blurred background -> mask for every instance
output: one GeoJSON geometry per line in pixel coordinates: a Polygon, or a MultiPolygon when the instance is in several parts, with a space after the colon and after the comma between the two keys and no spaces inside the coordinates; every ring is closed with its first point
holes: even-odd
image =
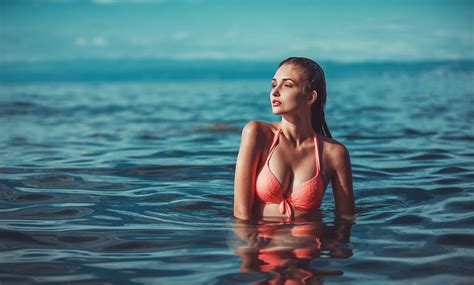
{"type": "Polygon", "coordinates": [[[243,284],[292,276],[287,270],[300,266],[313,284],[320,282],[351,284],[448,284],[473,282],[473,193],[474,43],[473,34],[474,2],[469,0],[328,1],[106,0],[87,1],[61,0],[1,0],[0,5],[0,223],[0,282],[8,284],[51,284],[68,282],[134,284],[243,284]],[[242,241],[235,237],[232,215],[234,171],[242,127],[250,120],[277,121],[281,118],[272,114],[269,99],[271,79],[279,62],[292,55],[314,58],[325,70],[328,93],[326,117],[332,136],[350,149],[358,218],[352,228],[335,221],[331,185],[325,192],[322,208],[321,251],[274,268],[257,257],[235,255],[242,241]],[[243,259],[262,265],[262,272],[240,272],[243,259]]]}
{"type": "Polygon", "coordinates": [[[1,62],[27,62],[93,59],[115,60],[126,59],[178,59],[182,60],[211,59],[226,60],[230,59],[279,61],[286,57],[297,54],[321,60],[350,61],[397,61],[473,59],[473,22],[472,0],[414,0],[381,1],[367,0],[359,2],[345,0],[333,2],[296,0],[291,2],[277,1],[158,0],[105,0],[89,1],[67,0],[1,1],[1,62]]]}

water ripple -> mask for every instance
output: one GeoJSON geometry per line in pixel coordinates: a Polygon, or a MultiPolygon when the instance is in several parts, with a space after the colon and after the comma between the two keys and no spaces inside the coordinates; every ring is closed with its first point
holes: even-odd
{"type": "Polygon", "coordinates": [[[255,80],[150,82],[5,84],[1,86],[0,122],[2,126],[0,180],[0,280],[7,284],[43,283],[134,284],[232,284],[294,282],[307,278],[309,284],[329,283],[360,284],[450,284],[471,282],[473,261],[474,185],[472,118],[472,71],[453,74],[448,70],[443,73],[431,72],[400,74],[331,78],[331,89],[328,93],[327,119],[334,137],[346,145],[351,154],[357,213],[355,222],[342,221],[334,216],[335,205],[330,185],[325,193],[321,210],[313,219],[293,222],[269,221],[245,224],[233,219],[233,178],[241,128],[250,119],[276,121],[267,102],[267,81],[255,80]],[[186,104],[196,98],[206,98],[186,104]]]}

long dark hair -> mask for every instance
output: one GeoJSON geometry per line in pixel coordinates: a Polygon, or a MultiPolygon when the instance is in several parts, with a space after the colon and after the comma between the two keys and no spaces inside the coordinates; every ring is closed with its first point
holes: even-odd
{"type": "Polygon", "coordinates": [[[318,95],[316,100],[311,107],[311,120],[312,126],[315,132],[331,138],[332,137],[325,120],[324,109],[327,95],[326,90],[326,84],[324,72],[318,63],[308,58],[300,57],[289,57],[281,62],[278,66],[278,68],[285,64],[291,64],[299,68],[304,75],[306,83],[304,88],[304,92],[309,92],[315,89],[318,95]]]}

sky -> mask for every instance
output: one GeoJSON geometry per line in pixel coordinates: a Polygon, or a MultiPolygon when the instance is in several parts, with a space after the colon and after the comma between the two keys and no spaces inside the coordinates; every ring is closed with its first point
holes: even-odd
{"type": "Polygon", "coordinates": [[[474,59],[473,19],[474,15],[474,0],[357,0],[321,1],[297,0],[287,1],[213,0],[130,0],[126,1],[110,0],[81,1],[77,0],[0,0],[0,62],[17,62],[92,59],[224,59],[279,60],[289,56],[305,56],[320,60],[330,60],[346,62],[361,61],[402,61],[474,59]]]}

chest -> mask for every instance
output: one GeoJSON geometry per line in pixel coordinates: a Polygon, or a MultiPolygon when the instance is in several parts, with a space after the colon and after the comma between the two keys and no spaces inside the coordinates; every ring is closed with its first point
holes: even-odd
{"type": "Polygon", "coordinates": [[[328,182],[328,170],[324,159],[323,150],[319,149],[317,154],[314,144],[301,149],[297,151],[281,145],[272,150],[268,149],[262,152],[259,162],[258,170],[266,166],[271,175],[278,181],[285,193],[285,195],[290,195],[294,189],[299,187],[304,183],[309,182],[317,176],[321,176],[325,188],[328,182]]]}

